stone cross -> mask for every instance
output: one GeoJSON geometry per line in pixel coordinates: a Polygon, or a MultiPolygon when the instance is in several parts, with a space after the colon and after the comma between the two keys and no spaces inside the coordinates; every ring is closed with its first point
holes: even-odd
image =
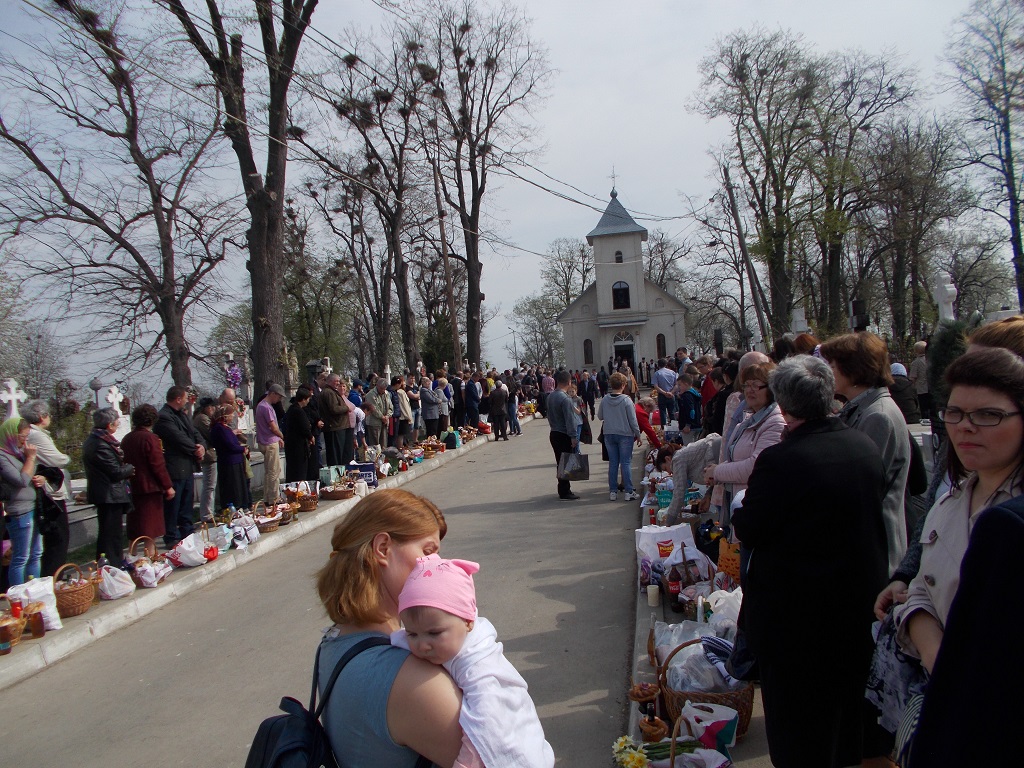
{"type": "Polygon", "coordinates": [[[933,296],[938,307],[939,320],[950,320],[955,319],[954,310],[954,302],[957,296],[957,288],[952,284],[950,276],[944,272],[938,272],[935,276],[935,284],[933,292],[933,296]]]}
{"type": "Polygon", "coordinates": [[[7,418],[21,417],[18,408],[18,404],[27,400],[28,396],[14,379],[9,379],[4,382],[5,391],[0,391],[0,402],[6,403],[8,407],[7,418]]]}
{"type": "Polygon", "coordinates": [[[119,391],[119,386],[115,384],[108,388],[108,392],[104,399],[113,408],[120,413],[120,404],[124,398],[124,395],[119,391]]]}

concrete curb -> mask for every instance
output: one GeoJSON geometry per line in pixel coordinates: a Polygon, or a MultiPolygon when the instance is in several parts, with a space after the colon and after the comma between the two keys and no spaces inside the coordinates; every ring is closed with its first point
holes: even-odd
{"type": "MultiPolygon", "coordinates": [[[[259,539],[244,552],[234,549],[220,555],[218,559],[197,568],[175,570],[163,585],[154,589],[137,590],[129,599],[99,603],[83,615],[63,620],[64,629],[48,633],[42,640],[24,639],[4,661],[0,661],[0,691],[13,686],[96,641],[125,627],[170,603],[207,585],[217,578],[343,517],[359,500],[355,498],[348,500],[322,502],[315,512],[301,514],[299,520],[259,539]]],[[[380,481],[380,488],[399,487],[422,475],[432,471],[489,442],[486,436],[481,436],[457,449],[437,454],[434,458],[415,465],[407,471],[380,481]]],[[[532,415],[519,420],[522,425],[536,418],[532,415]]]]}

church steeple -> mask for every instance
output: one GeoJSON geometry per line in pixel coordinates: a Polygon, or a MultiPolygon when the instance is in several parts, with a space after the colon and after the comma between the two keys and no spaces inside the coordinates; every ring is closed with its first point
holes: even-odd
{"type": "Polygon", "coordinates": [[[610,201],[597,226],[586,236],[589,245],[593,245],[593,238],[602,236],[611,235],[637,233],[642,233],[642,241],[647,239],[648,231],[643,227],[637,224],[617,199],[618,195],[617,190],[613,187],[610,196],[610,201]]]}

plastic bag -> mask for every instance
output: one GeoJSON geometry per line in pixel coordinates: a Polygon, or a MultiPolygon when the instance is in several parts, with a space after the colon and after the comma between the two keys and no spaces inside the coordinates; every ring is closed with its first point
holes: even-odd
{"type": "Polygon", "coordinates": [[[580,454],[569,452],[565,452],[561,454],[558,465],[557,476],[559,480],[580,481],[589,480],[589,457],[584,454],[580,454]]]}
{"type": "Polygon", "coordinates": [[[207,559],[204,553],[205,545],[198,534],[193,533],[179,541],[173,549],[166,553],[167,559],[176,567],[196,567],[206,563],[207,559]]]}
{"type": "Polygon", "coordinates": [[[128,596],[134,593],[136,586],[130,575],[121,569],[106,565],[101,568],[100,573],[99,593],[101,598],[105,600],[114,600],[128,596]]]}
{"type": "Polygon", "coordinates": [[[635,541],[638,570],[646,556],[652,563],[663,563],[683,541],[693,547],[693,533],[688,523],[668,527],[653,525],[647,525],[635,530],[635,541]]]}
{"type": "Polygon", "coordinates": [[[688,701],[680,712],[680,716],[689,726],[692,734],[707,747],[716,750],[727,758],[731,759],[728,749],[735,746],[739,721],[738,711],[723,705],[702,703],[694,704],[688,701]]]}
{"type": "Polygon", "coordinates": [[[33,579],[20,585],[12,586],[7,590],[8,597],[21,599],[24,605],[35,602],[41,602],[43,606],[42,613],[46,630],[61,630],[63,626],[57,609],[53,577],[47,577],[33,579]]]}
{"type": "Polygon", "coordinates": [[[240,549],[245,550],[249,544],[254,542],[259,538],[260,534],[252,515],[238,513],[231,522],[231,528],[233,540],[236,546],[240,549]]]}

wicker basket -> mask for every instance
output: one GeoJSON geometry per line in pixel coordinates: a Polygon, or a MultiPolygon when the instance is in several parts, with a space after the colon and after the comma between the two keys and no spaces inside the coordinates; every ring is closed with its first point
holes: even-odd
{"type": "Polygon", "coordinates": [[[326,500],[346,500],[352,498],[354,495],[354,488],[336,488],[332,490],[320,490],[319,498],[326,500]]]}
{"type": "MultiPolygon", "coordinates": [[[[9,618],[5,619],[5,623],[11,626],[11,636],[10,645],[12,648],[20,643],[22,635],[28,620],[26,616],[16,618],[9,618]]],[[[7,598],[5,594],[0,596],[7,598]]]]}
{"type": "MultiPolygon", "coordinates": [[[[148,559],[153,563],[162,562],[167,558],[162,554],[158,554],[156,542],[152,537],[145,536],[141,536],[131,541],[128,552],[129,557],[143,557],[148,559]],[[142,553],[136,554],[136,546],[142,543],[142,553]]],[[[147,588],[150,587],[137,576],[137,572],[133,569],[128,573],[138,588],[147,588]]],[[[203,523],[201,530],[204,541],[209,542],[209,536],[206,523],[203,523]]],[[[165,574],[158,582],[158,584],[162,583],[166,579],[168,574],[165,574]]]]}
{"type": "Polygon", "coordinates": [[[67,563],[59,568],[54,575],[55,588],[60,581],[60,574],[67,568],[71,567],[78,571],[80,583],[76,585],[55,590],[56,601],[58,613],[61,618],[69,618],[83,614],[91,607],[96,592],[94,584],[87,579],[79,566],[73,563],[67,563]]]}
{"type": "Polygon", "coordinates": [[[436,450],[424,449],[423,459],[428,460],[434,458],[436,454],[436,450]]]}
{"type": "Polygon", "coordinates": [[[297,500],[300,512],[309,512],[314,510],[318,507],[319,499],[317,495],[310,494],[302,497],[297,500]]]}
{"type": "Polygon", "coordinates": [[[266,534],[277,530],[280,524],[280,519],[273,520],[268,522],[259,522],[258,516],[267,516],[267,507],[264,502],[260,501],[253,506],[252,515],[260,534],[266,534]],[[258,511],[262,506],[262,512],[258,511]]]}
{"type": "Polygon", "coordinates": [[[673,720],[678,720],[680,713],[686,702],[716,704],[726,706],[736,710],[740,717],[736,736],[741,737],[747,732],[752,715],[754,696],[754,685],[748,682],[743,688],[732,691],[723,692],[679,691],[669,688],[667,680],[667,671],[673,657],[682,649],[702,641],[700,637],[677,646],[658,669],[658,682],[660,686],[664,707],[663,711],[673,720]]]}

